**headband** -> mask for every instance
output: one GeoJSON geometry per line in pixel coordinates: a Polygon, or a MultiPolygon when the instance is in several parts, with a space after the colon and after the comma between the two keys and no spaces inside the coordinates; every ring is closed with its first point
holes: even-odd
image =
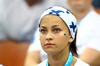
{"type": "Polygon", "coordinates": [[[73,38],[74,40],[76,31],[77,25],[76,27],[77,21],[74,15],[67,9],[57,6],[52,6],[54,7],[49,7],[49,8],[45,10],[47,11],[44,11],[40,18],[40,21],[38,22],[40,22],[42,18],[46,15],[53,14],[61,18],[65,23],[67,25],[70,32],[72,38],[73,38]]]}

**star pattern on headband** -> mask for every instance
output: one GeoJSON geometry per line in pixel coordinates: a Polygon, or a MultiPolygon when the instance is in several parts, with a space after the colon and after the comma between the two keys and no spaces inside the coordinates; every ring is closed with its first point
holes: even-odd
{"type": "Polygon", "coordinates": [[[50,10],[52,11],[48,13],[51,14],[55,13],[57,16],[60,16],[61,11],[63,13],[65,12],[61,10],[54,11],[56,10],[50,10]]]}
{"type": "Polygon", "coordinates": [[[76,26],[73,21],[71,26],[70,24],[70,28],[74,29],[73,30],[74,33],[75,31],[76,26]]]}
{"type": "Polygon", "coordinates": [[[66,13],[69,14],[70,14],[70,11],[67,9],[66,13]]]}

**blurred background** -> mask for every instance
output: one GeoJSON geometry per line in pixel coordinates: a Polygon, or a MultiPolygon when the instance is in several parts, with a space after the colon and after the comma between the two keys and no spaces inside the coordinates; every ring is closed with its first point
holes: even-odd
{"type": "Polygon", "coordinates": [[[65,8],[67,8],[76,16],[78,23],[78,29],[79,29],[77,33],[77,42],[76,42],[78,50],[79,58],[88,63],[92,66],[100,66],[100,32],[99,28],[100,20],[100,0],[0,0],[0,64],[2,64],[4,66],[34,66],[39,63],[45,59],[47,55],[46,54],[41,48],[39,41],[38,32],[38,25],[39,19],[43,11],[52,6],[61,6],[65,8]],[[91,56],[92,58],[90,59],[90,54],[91,56]],[[93,54],[91,55],[91,53],[95,53],[93,54]],[[89,54],[89,55],[85,55],[85,54],[89,54]],[[94,52],[91,52],[92,51],[94,52]]]}

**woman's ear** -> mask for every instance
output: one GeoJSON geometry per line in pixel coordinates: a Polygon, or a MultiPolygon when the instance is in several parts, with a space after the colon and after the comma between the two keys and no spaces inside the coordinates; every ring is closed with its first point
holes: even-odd
{"type": "Polygon", "coordinates": [[[69,40],[70,43],[73,41],[72,36],[69,40]]]}

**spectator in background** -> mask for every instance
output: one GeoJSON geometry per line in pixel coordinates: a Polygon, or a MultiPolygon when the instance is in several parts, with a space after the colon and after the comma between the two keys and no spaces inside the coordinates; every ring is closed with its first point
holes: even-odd
{"type": "Polygon", "coordinates": [[[99,14],[100,14],[100,0],[93,0],[92,3],[93,6],[95,11],[99,14]]]}
{"type": "Polygon", "coordinates": [[[53,4],[49,2],[52,0],[49,1],[45,0],[0,0],[0,64],[3,64],[5,66],[24,66],[24,62],[26,54],[27,49],[29,45],[30,44],[32,39],[34,40],[34,34],[36,30],[38,23],[38,19],[42,12],[48,5],[53,4]]]}
{"type": "Polygon", "coordinates": [[[76,42],[78,50],[79,58],[92,66],[100,66],[100,60],[99,62],[100,58],[100,41],[99,43],[100,39],[100,32],[96,26],[100,27],[97,25],[100,24],[99,22],[100,20],[97,13],[92,9],[92,5],[90,4],[92,4],[92,0],[69,0],[67,1],[70,7],[70,9],[76,17],[78,21],[78,28],[76,42]]]}

